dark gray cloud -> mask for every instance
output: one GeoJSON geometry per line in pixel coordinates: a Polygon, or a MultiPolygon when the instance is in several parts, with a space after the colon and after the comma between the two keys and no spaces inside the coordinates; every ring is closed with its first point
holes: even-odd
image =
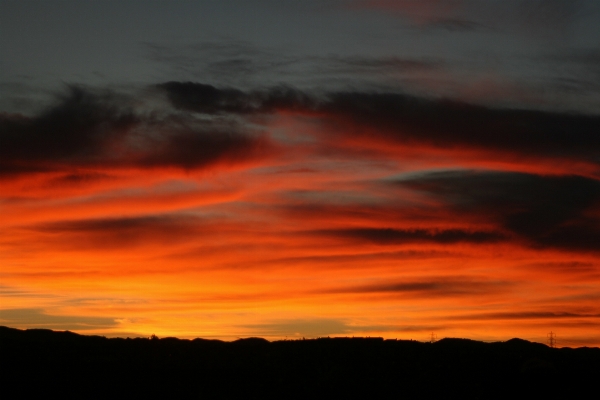
{"type": "Polygon", "coordinates": [[[56,245],[63,248],[74,249],[92,248],[97,249],[119,249],[144,244],[151,242],[164,244],[177,243],[186,238],[198,238],[209,230],[200,218],[188,215],[163,215],[161,216],[151,216],[119,218],[90,219],[54,222],[34,225],[29,227],[29,229],[51,235],[43,238],[52,243],[56,238],[56,245]],[[64,240],[66,236],[70,240],[64,240]]]}
{"type": "Polygon", "coordinates": [[[466,148],[475,148],[498,153],[499,158],[509,154],[518,154],[524,157],[570,158],[600,164],[600,117],[584,115],[526,110],[496,109],[448,100],[425,99],[397,93],[355,92],[331,92],[318,95],[310,94],[288,87],[284,87],[245,92],[234,89],[219,89],[209,85],[189,82],[169,82],[158,86],[164,89],[174,106],[182,109],[206,113],[269,113],[278,109],[308,113],[320,118],[335,132],[340,132],[342,142],[345,135],[349,135],[406,144],[417,143],[434,147],[456,150],[466,148]]]}
{"type": "Polygon", "coordinates": [[[237,124],[224,124],[217,122],[188,123],[176,121],[171,121],[174,123],[159,124],[163,134],[157,138],[148,136],[143,154],[133,161],[133,166],[152,167],[170,166],[187,169],[194,169],[203,168],[219,163],[236,164],[263,159],[276,152],[276,146],[263,134],[257,134],[247,133],[245,128],[237,124]]]}
{"type": "Polygon", "coordinates": [[[285,265],[293,265],[300,264],[304,266],[308,264],[311,265],[321,267],[329,265],[334,265],[337,267],[346,265],[350,266],[360,262],[364,265],[370,261],[376,260],[381,261],[415,260],[424,259],[431,259],[444,258],[448,257],[451,253],[444,251],[429,251],[406,250],[404,251],[377,252],[372,253],[348,254],[340,254],[321,256],[282,257],[264,261],[260,261],[263,265],[268,264],[273,264],[278,266],[285,265]]]}
{"type": "Polygon", "coordinates": [[[73,185],[73,186],[96,181],[100,181],[114,179],[115,177],[109,174],[104,173],[92,172],[75,172],[71,173],[67,173],[51,180],[52,184],[57,184],[62,186],[69,185],[73,185]]]}
{"type": "Polygon", "coordinates": [[[446,65],[440,59],[426,58],[405,58],[393,56],[381,57],[355,56],[341,56],[331,55],[326,57],[308,57],[305,59],[311,63],[306,67],[314,70],[314,74],[319,75],[326,75],[352,77],[365,79],[374,74],[381,76],[389,75],[399,77],[409,77],[415,74],[424,74],[438,72],[446,65]]]}
{"type": "Polygon", "coordinates": [[[254,113],[270,113],[279,109],[303,111],[316,108],[316,100],[301,91],[286,86],[276,87],[260,91],[248,92],[229,88],[219,89],[211,85],[191,82],[168,82],[158,85],[159,88],[164,89],[173,105],[180,109],[210,114],[235,113],[245,114],[254,113]]]}
{"type": "Polygon", "coordinates": [[[529,263],[522,266],[522,267],[540,272],[546,273],[548,272],[569,275],[578,275],[582,274],[591,275],[597,274],[600,278],[600,265],[589,262],[571,261],[573,262],[543,262],[529,263]]]}
{"type": "Polygon", "coordinates": [[[467,19],[451,18],[443,18],[436,20],[432,21],[426,24],[427,28],[432,29],[441,29],[453,32],[467,32],[474,31],[478,29],[482,29],[485,27],[481,24],[467,19]]]}
{"type": "Polygon", "coordinates": [[[112,93],[97,93],[75,86],[69,86],[66,93],[58,98],[55,104],[39,115],[32,117],[0,114],[0,174],[9,174],[53,170],[67,170],[79,167],[94,167],[109,168],[121,166],[155,167],[170,166],[189,169],[205,167],[220,162],[233,164],[262,157],[272,151],[271,143],[264,134],[252,132],[231,120],[198,120],[182,115],[168,115],[159,117],[155,114],[137,114],[128,103],[132,99],[124,99],[112,93]]]}
{"type": "Polygon", "coordinates": [[[13,327],[22,328],[39,328],[59,330],[70,330],[75,331],[112,328],[118,325],[114,318],[100,317],[78,316],[63,316],[47,314],[43,309],[37,308],[19,308],[17,309],[4,309],[0,310],[0,324],[13,327]]]}
{"type": "Polygon", "coordinates": [[[600,240],[600,220],[587,212],[597,208],[600,204],[600,181],[578,176],[544,176],[521,173],[480,171],[462,171],[454,171],[430,173],[417,177],[402,180],[397,183],[405,187],[424,192],[445,202],[459,212],[479,215],[484,220],[493,220],[501,224],[502,228],[513,232],[530,242],[533,246],[598,251],[600,240]]]}
{"type": "Polygon", "coordinates": [[[600,318],[600,314],[596,313],[584,313],[562,312],[527,311],[522,311],[520,312],[507,312],[485,313],[450,317],[450,319],[459,320],[522,320],[551,319],[595,319],[600,318]]]}
{"type": "Polygon", "coordinates": [[[598,107],[598,96],[600,93],[600,49],[597,48],[575,49],[564,50],[559,48],[549,54],[537,57],[534,61],[539,65],[546,66],[546,70],[544,82],[546,88],[553,88],[560,97],[565,103],[575,100],[579,96],[580,107],[584,107],[591,112],[597,113],[598,107]]]}
{"type": "MultiPolygon", "coordinates": [[[[74,177],[76,168],[133,166],[147,168],[170,166],[187,169],[202,168],[219,163],[234,164],[262,158],[272,154],[276,147],[263,132],[252,131],[239,119],[256,114],[269,114],[279,110],[308,113],[330,125],[337,133],[326,133],[324,146],[341,144],[348,135],[407,144],[415,143],[450,149],[478,148],[501,157],[509,153],[538,157],[583,159],[600,165],[600,117],[521,110],[500,110],[446,101],[417,98],[395,93],[335,92],[318,95],[283,86],[251,91],[187,82],[169,82],[158,85],[179,112],[163,115],[135,113],[127,101],[111,93],[98,93],[71,86],[54,106],[35,117],[0,115],[0,171],[3,175],[50,170],[66,171],[74,177]]],[[[512,203],[517,206],[522,204],[531,211],[509,214],[503,227],[530,237],[538,237],[543,228],[557,225],[597,200],[597,181],[577,177],[541,178],[520,174],[479,178],[496,182],[504,189],[496,190],[488,186],[488,197],[475,196],[471,203],[488,204],[502,212],[506,207],[504,192],[513,197],[512,203]],[[532,209],[535,197],[553,202],[537,211],[532,209]],[[522,189],[517,192],[511,189],[515,185],[522,189]]],[[[438,186],[435,191],[444,191],[443,181],[452,187],[450,191],[463,200],[473,196],[465,185],[477,185],[477,179],[470,175],[464,183],[448,178],[436,181],[431,177],[426,181],[438,186]]],[[[597,230],[581,218],[575,226],[561,226],[563,232],[573,228],[571,241],[580,242],[597,230]]],[[[421,239],[469,241],[484,240],[483,236],[429,235],[423,233],[421,239]]],[[[539,243],[563,240],[565,235],[554,237],[546,230],[547,237],[539,243]]]]}
{"type": "Polygon", "coordinates": [[[506,282],[457,277],[447,278],[432,278],[434,279],[394,282],[387,282],[365,285],[335,288],[325,291],[329,293],[360,294],[388,294],[435,297],[447,297],[466,296],[507,291],[512,285],[506,282]]]}
{"type": "Polygon", "coordinates": [[[206,41],[180,46],[166,46],[156,43],[144,43],[148,58],[173,71],[170,75],[175,79],[183,75],[188,79],[201,79],[207,82],[247,89],[285,83],[305,87],[346,87],[348,83],[380,87],[398,86],[398,79],[409,79],[417,75],[422,78],[425,74],[436,73],[445,65],[442,61],[434,57],[383,55],[367,55],[359,53],[341,54],[335,51],[325,54],[305,53],[297,48],[260,46],[247,41],[223,38],[219,41],[206,41]]]}
{"type": "Polygon", "coordinates": [[[273,77],[289,79],[295,75],[299,64],[304,65],[306,59],[287,52],[262,46],[258,46],[248,41],[234,39],[228,37],[215,41],[202,41],[180,46],[155,43],[144,43],[148,58],[163,65],[173,71],[168,75],[175,76],[185,75],[192,78],[218,82],[228,85],[242,85],[248,87],[259,82],[277,82],[273,77]]]}
{"type": "Polygon", "coordinates": [[[573,0],[569,1],[559,0],[520,0],[516,2],[517,6],[513,11],[520,20],[514,22],[519,22],[518,26],[525,32],[536,37],[553,37],[561,35],[568,35],[572,34],[577,22],[583,15],[587,8],[582,0],[573,0]]]}
{"type": "Polygon", "coordinates": [[[176,66],[183,69],[199,69],[205,64],[226,62],[232,60],[244,60],[249,61],[256,59],[264,58],[270,54],[259,48],[247,41],[226,39],[223,38],[218,41],[203,41],[182,47],[178,47],[173,45],[168,46],[154,42],[146,42],[142,44],[146,51],[146,57],[151,60],[176,66]]]}
{"type": "Polygon", "coordinates": [[[570,62],[580,65],[588,70],[588,72],[594,73],[595,77],[600,80],[600,48],[596,48],[592,49],[586,49],[582,50],[572,51],[562,55],[556,55],[552,58],[557,61],[570,62]]]}
{"type": "Polygon", "coordinates": [[[65,221],[53,222],[35,226],[36,229],[42,230],[48,232],[100,232],[106,231],[110,232],[128,230],[128,229],[145,230],[155,227],[157,229],[171,228],[171,229],[179,227],[186,228],[197,223],[199,219],[188,215],[178,215],[176,216],[169,215],[165,216],[152,216],[138,217],[116,218],[92,219],[65,221]]]}
{"type": "Polygon", "coordinates": [[[505,153],[516,153],[531,156],[582,158],[600,164],[600,136],[596,134],[600,129],[600,117],[524,110],[496,109],[445,100],[433,100],[413,97],[395,93],[369,93],[347,92],[331,94],[328,102],[323,105],[322,110],[344,121],[351,130],[360,134],[360,128],[367,128],[365,135],[371,135],[404,144],[419,143],[441,148],[477,148],[505,153]]]}
{"type": "Polygon", "coordinates": [[[130,111],[119,108],[108,96],[97,96],[71,85],[65,95],[58,97],[58,104],[33,119],[17,115],[0,115],[0,138],[2,142],[0,149],[0,171],[4,172],[21,169],[25,171],[52,168],[53,164],[68,161],[74,163],[89,163],[97,160],[100,155],[107,151],[111,143],[116,143],[126,135],[140,120],[130,111]]]}
{"type": "Polygon", "coordinates": [[[437,230],[415,229],[372,228],[371,228],[351,228],[347,229],[343,229],[324,231],[323,234],[332,236],[376,243],[379,244],[396,244],[422,242],[427,243],[445,244],[464,243],[473,243],[477,244],[494,243],[505,239],[504,235],[497,232],[475,231],[468,231],[459,229],[437,230]]]}

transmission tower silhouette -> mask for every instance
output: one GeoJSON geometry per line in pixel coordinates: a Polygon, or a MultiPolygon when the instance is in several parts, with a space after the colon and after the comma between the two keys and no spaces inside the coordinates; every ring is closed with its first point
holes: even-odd
{"type": "Polygon", "coordinates": [[[437,335],[435,333],[431,333],[430,338],[430,342],[432,343],[436,341],[437,339],[437,335]]]}
{"type": "Polygon", "coordinates": [[[556,335],[555,333],[551,331],[551,332],[547,334],[548,341],[549,345],[549,347],[554,348],[556,345],[556,335]]]}

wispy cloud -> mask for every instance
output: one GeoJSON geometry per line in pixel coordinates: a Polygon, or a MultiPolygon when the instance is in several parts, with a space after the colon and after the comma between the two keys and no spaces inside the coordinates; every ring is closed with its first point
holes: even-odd
{"type": "Polygon", "coordinates": [[[76,331],[87,330],[96,330],[116,327],[118,324],[113,318],[101,317],[61,315],[53,315],[46,313],[44,309],[30,308],[24,309],[0,309],[0,322],[4,325],[15,327],[39,328],[59,330],[72,330],[76,331]]]}
{"type": "Polygon", "coordinates": [[[451,277],[453,278],[443,278],[397,282],[387,282],[365,285],[337,288],[327,290],[328,293],[350,293],[354,294],[358,293],[373,294],[409,294],[413,296],[436,296],[447,297],[477,295],[483,293],[500,292],[508,290],[512,284],[505,282],[501,282],[471,278],[451,277]]]}
{"type": "Polygon", "coordinates": [[[448,171],[426,174],[420,177],[401,180],[398,184],[427,193],[441,200],[462,213],[477,213],[480,217],[498,222],[503,228],[511,231],[531,242],[535,246],[595,251],[600,240],[599,224],[593,213],[600,201],[600,182],[596,180],[577,176],[541,176],[521,173],[477,171],[448,171]]]}
{"type": "Polygon", "coordinates": [[[600,314],[564,312],[526,311],[520,312],[507,312],[485,313],[459,316],[451,317],[451,319],[460,320],[524,320],[547,319],[553,320],[558,319],[596,319],[600,318],[600,314]]]}
{"type": "MultiPolygon", "coordinates": [[[[275,88],[247,93],[236,89],[218,89],[210,85],[172,82],[162,85],[175,107],[198,112],[270,113],[281,111],[312,115],[327,126],[327,133],[340,132],[336,137],[337,141],[353,143],[380,142],[401,146],[419,145],[434,148],[448,148],[452,151],[471,149],[485,151],[487,156],[508,157],[512,155],[583,160],[598,165],[597,150],[600,146],[600,142],[595,132],[600,128],[600,117],[524,110],[495,109],[448,100],[435,100],[410,96],[398,93],[356,92],[336,92],[313,95],[291,88],[275,88]]],[[[333,139],[326,144],[336,146],[333,139]]]]}
{"type": "Polygon", "coordinates": [[[367,241],[382,244],[395,244],[400,243],[423,242],[445,244],[449,244],[462,242],[471,243],[495,243],[505,238],[501,233],[476,231],[472,232],[458,229],[442,230],[426,230],[422,229],[404,230],[389,228],[352,228],[348,229],[341,229],[321,232],[325,235],[329,235],[361,241],[367,241]]]}
{"type": "MultiPolygon", "coordinates": [[[[586,308],[598,297],[581,281],[597,282],[598,205],[600,201],[596,131],[600,121],[596,116],[485,107],[451,100],[410,96],[400,92],[306,90],[287,85],[249,88],[202,83],[170,81],[148,86],[134,95],[73,86],[36,116],[2,115],[3,220],[2,257],[5,286],[44,288],[43,293],[61,292],[65,309],[32,307],[35,292],[0,293],[8,301],[7,325],[28,319],[36,326],[111,332],[145,332],[153,326],[190,323],[184,335],[229,335],[237,327],[240,334],[321,336],[363,334],[409,335],[434,329],[458,335],[489,321],[507,321],[530,332],[561,320],[577,336],[590,326],[576,323],[578,318],[595,323],[586,308]],[[76,302],[83,280],[91,298],[141,298],[144,303],[105,302],[124,316],[117,323],[102,310],[104,303],[76,302]],[[545,309],[521,311],[523,301],[544,305],[551,301],[578,305],[553,314],[545,309]],[[288,319],[276,317],[282,303],[291,305],[288,319]],[[321,306],[329,311],[320,315],[314,311],[321,306]],[[403,320],[390,319],[391,312],[403,320]]],[[[339,59],[333,67],[354,69],[421,68],[406,60],[339,59]]]]}

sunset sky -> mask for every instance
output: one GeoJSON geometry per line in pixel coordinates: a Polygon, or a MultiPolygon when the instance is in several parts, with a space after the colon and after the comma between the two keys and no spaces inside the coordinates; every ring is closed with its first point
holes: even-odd
{"type": "Polygon", "coordinates": [[[547,333],[555,331],[559,346],[600,346],[600,2],[593,0],[500,0],[108,1],[0,1],[0,325],[21,328],[45,328],[111,336],[203,337],[227,340],[254,335],[272,339],[329,336],[377,336],[425,341],[431,335],[501,341],[516,337],[547,343],[547,333]]]}

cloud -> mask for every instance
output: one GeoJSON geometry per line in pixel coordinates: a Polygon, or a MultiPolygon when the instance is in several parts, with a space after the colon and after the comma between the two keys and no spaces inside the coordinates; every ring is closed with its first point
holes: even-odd
{"type": "Polygon", "coordinates": [[[224,38],[212,41],[204,41],[178,46],[155,43],[143,43],[146,49],[147,57],[152,61],[160,63],[172,70],[170,76],[188,76],[229,85],[241,85],[248,87],[259,82],[279,82],[284,76],[287,80],[297,74],[296,69],[300,63],[305,67],[304,62],[306,58],[284,52],[277,48],[260,47],[248,41],[224,38]]]}
{"type": "Polygon", "coordinates": [[[4,325],[19,328],[41,328],[59,330],[70,330],[75,331],[113,328],[118,325],[114,318],[102,317],[76,316],[71,316],[49,315],[43,309],[35,308],[18,308],[16,309],[8,309],[0,310],[0,322],[4,325]]]}
{"type": "Polygon", "coordinates": [[[7,298],[13,297],[32,298],[39,299],[52,298],[59,297],[56,295],[50,294],[37,292],[28,290],[25,290],[14,287],[4,285],[0,285],[0,296],[7,298]]]}
{"type": "Polygon", "coordinates": [[[594,2],[590,2],[586,5],[584,1],[578,0],[569,1],[555,0],[518,0],[513,12],[519,23],[518,27],[524,32],[535,37],[545,36],[555,37],[559,35],[569,35],[572,31],[577,22],[586,12],[595,11],[589,8],[589,3],[592,3],[592,8],[594,2]]]}
{"type": "MultiPolygon", "coordinates": [[[[362,12],[369,10],[383,12],[388,16],[391,15],[402,18],[406,22],[418,29],[439,30],[444,30],[450,32],[469,32],[487,27],[476,19],[482,17],[480,10],[473,6],[473,2],[468,0],[404,0],[400,1],[394,0],[354,0],[349,3],[351,8],[357,9],[362,12]]],[[[497,8],[489,5],[485,6],[489,8],[497,8]]]]}
{"type": "Polygon", "coordinates": [[[511,285],[510,283],[497,281],[483,280],[472,278],[450,277],[452,278],[436,278],[432,279],[394,282],[385,282],[373,284],[334,288],[325,291],[328,293],[359,294],[391,294],[434,297],[448,297],[465,296],[496,293],[506,291],[511,285]]]}
{"type": "Polygon", "coordinates": [[[600,94],[600,49],[565,49],[561,47],[554,49],[552,53],[536,57],[535,62],[549,67],[547,74],[551,76],[544,81],[546,87],[550,86],[555,88],[556,92],[561,95],[564,102],[572,101],[579,107],[585,110],[589,110],[593,113],[597,113],[598,107],[598,98],[600,94]]]}
{"type": "Polygon", "coordinates": [[[255,331],[260,335],[286,337],[284,336],[299,337],[310,337],[308,338],[331,336],[347,336],[356,334],[360,336],[370,332],[418,332],[444,329],[438,326],[433,326],[405,325],[401,326],[395,325],[365,325],[353,323],[343,320],[323,318],[317,319],[294,319],[284,320],[255,324],[244,325],[243,328],[255,331]]]}
{"type": "Polygon", "coordinates": [[[468,32],[483,28],[483,25],[479,23],[470,20],[457,18],[442,18],[435,20],[431,21],[424,26],[431,29],[440,29],[453,32],[468,32]]]}
{"type": "Polygon", "coordinates": [[[366,135],[405,145],[420,143],[433,147],[451,150],[468,148],[534,156],[578,158],[599,164],[600,137],[596,133],[600,128],[600,117],[524,110],[496,109],[445,100],[435,100],[420,98],[394,93],[371,93],[348,92],[332,94],[321,110],[336,118],[350,135],[366,135]]]}
{"type": "Polygon", "coordinates": [[[315,108],[315,99],[298,90],[284,86],[251,92],[246,92],[229,88],[219,89],[211,85],[191,82],[167,82],[157,86],[166,92],[170,100],[175,107],[185,110],[211,114],[224,113],[238,113],[242,114],[253,113],[269,113],[281,109],[288,111],[298,110],[302,111],[315,108]]]}
{"type": "Polygon", "coordinates": [[[425,23],[437,20],[448,15],[454,15],[460,8],[464,2],[463,0],[448,0],[444,1],[436,0],[404,0],[400,1],[392,0],[353,0],[349,2],[349,7],[361,10],[367,9],[380,10],[387,12],[393,12],[405,16],[418,23],[425,23]]]}
{"type": "MultiPolygon", "coordinates": [[[[19,172],[60,171],[66,179],[53,181],[58,185],[77,185],[110,178],[114,168],[145,169],[170,168],[190,170],[224,166],[263,165],[269,157],[289,151],[295,154],[343,157],[359,154],[372,160],[386,156],[403,154],[399,147],[424,150],[433,149],[441,154],[449,154],[460,159],[462,153],[481,151],[479,157],[500,162],[517,154],[529,165],[534,165],[537,157],[544,157],[554,165],[561,165],[560,160],[568,159],[573,163],[589,162],[600,166],[599,117],[521,110],[501,110],[446,101],[412,97],[397,93],[357,92],[307,92],[284,86],[247,91],[189,82],[167,82],[154,87],[165,94],[175,109],[167,107],[160,112],[132,107],[132,98],[109,92],[102,93],[71,86],[57,103],[41,114],[33,117],[6,115],[0,116],[0,172],[9,175],[19,172]],[[256,115],[279,115],[282,111],[311,119],[321,127],[301,134],[310,136],[310,148],[275,143],[270,137],[268,119],[255,118],[256,115]]],[[[583,193],[591,193],[589,188],[573,187],[574,201],[583,193]]],[[[371,62],[357,59],[358,64],[371,62]]],[[[563,196],[559,204],[569,200],[563,196]]],[[[591,225],[586,231],[595,230],[591,225]]]]}
{"type": "Polygon", "coordinates": [[[292,320],[280,321],[266,323],[245,325],[244,328],[249,328],[257,331],[264,335],[288,336],[300,336],[315,337],[339,334],[344,334],[349,332],[349,328],[347,324],[341,320],[331,319],[296,319],[292,320]]]}
{"type": "Polygon", "coordinates": [[[221,163],[230,164],[239,164],[264,157],[273,151],[270,140],[263,133],[250,130],[230,120],[198,120],[181,114],[163,115],[136,112],[129,103],[132,99],[125,99],[113,93],[97,93],[75,86],[69,86],[65,95],[59,97],[57,103],[39,115],[32,117],[0,114],[0,175],[10,175],[20,173],[74,169],[80,167],[109,168],[124,167],[172,167],[188,169],[201,168],[221,163]]]}
{"type": "Polygon", "coordinates": [[[221,163],[233,165],[260,159],[275,153],[275,147],[265,135],[254,135],[243,133],[241,127],[215,126],[205,123],[180,126],[180,129],[175,128],[169,133],[156,140],[151,139],[147,141],[145,149],[133,166],[152,167],[159,167],[170,166],[179,168],[190,169],[202,168],[221,163]]]}
{"type": "Polygon", "coordinates": [[[371,74],[386,74],[396,76],[411,76],[415,74],[421,75],[439,71],[445,64],[439,59],[398,57],[377,57],[355,56],[336,56],[332,55],[327,57],[310,57],[308,59],[315,63],[314,70],[318,69],[318,73],[325,74],[332,73],[339,77],[342,74],[352,74],[355,76],[363,76],[371,74]]]}
{"type": "Polygon", "coordinates": [[[443,25],[443,21],[460,21],[466,23],[466,28],[458,24],[458,29],[469,29],[484,24],[497,30],[502,29],[509,30],[522,36],[540,39],[559,39],[561,35],[567,37],[572,34],[574,27],[586,14],[595,12],[595,5],[593,1],[586,2],[578,0],[569,1],[559,0],[518,0],[494,2],[483,2],[474,0],[352,0],[350,6],[359,10],[377,10],[404,18],[421,28],[436,28],[441,27],[452,31],[456,27],[453,23],[448,26],[443,25]],[[442,25],[438,26],[439,21],[442,25]]]}
{"type": "Polygon", "coordinates": [[[187,82],[168,82],[160,85],[176,108],[192,111],[212,114],[232,112],[241,114],[256,113],[272,113],[276,111],[294,112],[319,118],[326,127],[323,137],[326,146],[341,146],[350,139],[363,141],[362,145],[385,142],[407,146],[418,144],[455,153],[469,149],[485,151],[487,157],[504,157],[517,154],[523,157],[538,157],[570,159],[574,161],[586,161],[600,166],[600,117],[586,115],[512,109],[497,109],[444,99],[427,99],[391,92],[331,92],[312,95],[290,87],[277,87],[249,92],[229,88],[219,89],[209,85],[187,82]]]}
{"type": "Polygon", "coordinates": [[[43,169],[51,167],[52,163],[69,161],[75,163],[81,163],[95,159],[106,150],[109,145],[118,141],[140,121],[131,111],[120,109],[109,97],[93,95],[78,87],[70,86],[66,95],[59,97],[58,104],[35,118],[7,115],[2,115],[0,119],[0,135],[2,142],[0,149],[0,171],[4,172],[21,168],[27,171],[36,168],[43,169]]]}
{"type": "Polygon", "coordinates": [[[288,47],[283,52],[281,48],[274,47],[258,46],[249,42],[222,38],[218,41],[176,46],[166,46],[155,43],[145,43],[149,59],[160,63],[172,71],[170,75],[174,77],[184,76],[188,79],[201,79],[209,83],[217,82],[223,86],[235,87],[239,90],[249,90],[268,87],[285,82],[289,84],[304,87],[338,87],[345,82],[353,82],[353,87],[358,84],[380,87],[398,86],[399,79],[405,84],[407,79],[416,78],[420,81],[434,73],[439,73],[443,64],[438,58],[384,56],[346,55],[335,53],[324,55],[308,54],[299,49],[293,50],[288,47]]]}
{"type": "Polygon", "coordinates": [[[131,229],[138,230],[147,230],[153,228],[161,229],[165,228],[172,229],[179,227],[186,227],[195,222],[199,219],[192,216],[179,215],[181,216],[153,216],[139,217],[117,218],[93,219],[54,222],[35,226],[38,229],[47,232],[115,232],[131,229]]]}
{"type": "Polygon", "coordinates": [[[533,311],[522,311],[520,312],[506,312],[486,313],[449,317],[449,319],[460,320],[526,320],[549,319],[553,320],[556,319],[593,319],[600,318],[600,314],[589,314],[566,312],[555,312],[533,311]]]}
{"type": "Polygon", "coordinates": [[[260,262],[264,265],[266,264],[285,265],[307,265],[322,267],[329,267],[350,266],[358,264],[364,266],[373,261],[391,261],[396,262],[400,260],[415,260],[438,259],[445,258],[452,254],[446,252],[429,250],[425,251],[412,250],[383,252],[355,253],[351,251],[345,254],[319,255],[315,255],[277,258],[260,262]]]}
{"type": "MultiPolygon", "coordinates": [[[[566,274],[570,275],[583,274],[592,274],[598,272],[600,275],[600,268],[594,263],[588,262],[570,261],[568,262],[536,262],[523,265],[524,268],[534,270],[540,272],[549,272],[553,274],[559,274],[561,275],[566,274]]],[[[560,276],[563,280],[564,277],[560,276]]]]}
{"type": "Polygon", "coordinates": [[[505,239],[504,235],[496,232],[474,231],[467,231],[459,229],[438,230],[412,229],[374,228],[351,228],[347,229],[330,230],[322,232],[325,234],[345,238],[371,242],[379,244],[396,244],[421,242],[428,243],[444,244],[465,243],[473,243],[477,244],[494,243],[505,239]]]}
{"type": "Polygon", "coordinates": [[[405,179],[395,182],[402,186],[426,193],[444,202],[463,214],[476,214],[483,220],[491,220],[500,223],[502,228],[518,234],[536,247],[553,247],[563,249],[597,251],[600,240],[600,221],[592,213],[600,206],[600,181],[578,176],[547,176],[510,172],[460,170],[454,171],[427,173],[420,176],[405,179]]]}
{"type": "Polygon", "coordinates": [[[208,229],[199,218],[188,215],[160,215],[156,216],[131,217],[123,218],[107,218],[61,221],[34,225],[29,228],[35,231],[53,236],[38,239],[56,241],[56,246],[80,249],[84,248],[111,249],[118,249],[151,243],[159,243],[164,246],[170,243],[179,243],[187,239],[198,239],[202,232],[208,229]]]}
{"type": "Polygon", "coordinates": [[[65,186],[73,185],[74,186],[86,183],[115,179],[116,178],[109,174],[96,172],[74,172],[72,173],[68,173],[52,179],[51,182],[56,185],[65,186]]]}

